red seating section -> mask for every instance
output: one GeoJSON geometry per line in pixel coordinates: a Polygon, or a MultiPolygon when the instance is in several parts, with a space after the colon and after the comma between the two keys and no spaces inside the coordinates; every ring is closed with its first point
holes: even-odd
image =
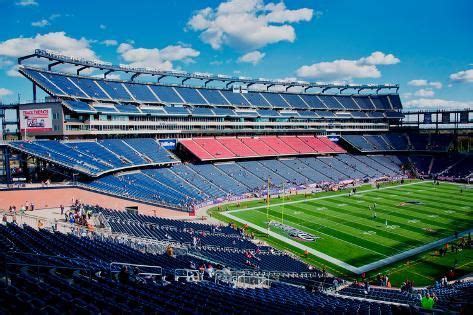
{"type": "Polygon", "coordinates": [[[345,150],[330,140],[326,137],[304,136],[262,136],[260,137],[227,137],[205,138],[197,138],[180,140],[181,145],[189,151],[200,160],[204,161],[211,160],[222,160],[257,157],[286,156],[293,156],[311,154],[342,153],[346,152],[345,150]]]}
{"type": "Polygon", "coordinates": [[[230,151],[217,140],[218,139],[212,138],[194,138],[193,140],[196,144],[200,146],[211,155],[215,159],[226,159],[236,157],[236,155],[230,151]]]}
{"type": "Polygon", "coordinates": [[[280,139],[282,140],[299,153],[303,154],[308,153],[314,153],[314,149],[308,145],[299,138],[296,136],[281,136],[280,139]]]}
{"type": "Polygon", "coordinates": [[[245,144],[239,139],[235,137],[218,137],[215,139],[219,142],[232,152],[238,157],[257,157],[260,155],[256,153],[245,144]]]}
{"type": "Polygon", "coordinates": [[[332,152],[339,153],[346,153],[346,150],[345,150],[341,147],[326,137],[319,137],[319,139],[323,142],[329,147],[334,151],[332,152]]]}
{"type": "Polygon", "coordinates": [[[180,141],[180,143],[190,151],[190,152],[201,160],[210,160],[214,159],[214,157],[199,145],[195,143],[192,139],[185,139],[180,141]]]}
{"type": "Polygon", "coordinates": [[[332,153],[334,150],[326,144],[320,139],[323,137],[303,136],[298,137],[305,143],[311,147],[311,148],[319,153],[332,153]]]}
{"type": "Polygon", "coordinates": [[[263,141],[262,141],[260,137],[243,137],[239,138],[245,145],[251,148],[254,152],[258,154],[258,156],[277,156],[278,154],[277,152],[270,147],[263,141]]]}
{"type": "Polygon", "coordinates": [[[274,150],[280,155],[295,155],[299,153],[287,144],[280,138],[276,136],[267,136],[259,138],[261,139],[270,147],[274,150]]]}

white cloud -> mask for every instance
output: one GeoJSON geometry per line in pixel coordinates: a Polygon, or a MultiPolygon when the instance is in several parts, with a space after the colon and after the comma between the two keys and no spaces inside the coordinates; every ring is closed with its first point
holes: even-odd
{"type": "Polygon", "coordinates": [[[429,85],[437,89],[441,89],[443,85],[442,84],[441,82],[436,81],[434,82],[429,82],[429,85]]]}
{"type": "Polygon", "coordinates": [[[15,3],[15,5],[24,7],[31,6],[37,6],[39,5],[37,1],[33,0],[22,0],[20,1],[15,3]]]}
{"type": "Polygon", "coordinates": [[[0,69],[11,65],[15,63],[12,60],[1,57],[0,58],[0,69]]]}
{"type": "Polygon", "coordinates": [[[370,65],[391,65],[396,64],[400,62],[400,59],[396,57],[392,54],[384,54],[383,52],[378,51],[374,52],[370,55],[371,56],[361,58],[357,61],[361,64],[370,65]]]}
{"type": "Polygon", "coordinates": [[[450,75],[450,79],[453,81],[460,82],[473,83],[473,69],[468,69],[470,70],[461,71],[454,73],[450,75]]]}
{"type": "Polygon", "coordinates": [[[415,109],[458,109],[473,108],[473,101],[458,101],[441,99],[425,98],[419,98],[421,99],[416,99],[404,102],[404,108],[415,109]]]}
{"type": "Polygon", "coordinates": [[[414,95],[412,93],[408,92],[405,93],[404,94],[403,92],[402,97],[408,99],[412,97],[414,95]]]}
{"type": "MultiPolygon", "coordinates": [[[[0,58],[6,62],[10,62],[13,60],[11,59],[33,53],[36,48],[51,50],[61,54],[95,60],[99,60],[94,51],[90,47],[91,41],[84,38],[77,39],[67,36],[65,32],[53,32],[42,35],[38,34],[34,37],[21,37],[9,39],[2,42],[0,42],[0,58]]],[[[19,76],[16,67],[12,67],[7,72],[7,76],[19,76]]]]}
{"type": "Polygon", "coordinates": [[[101,42],[101,43],[106,46],[114,46],[118,45],[118,42],[116,40],[112,39],[108,39],[101,42]]]}
{"type": "Polygon", "coordinates": [[[237,62],[242,63],[250,63],[254,65],[258,64],[265,56],[266,54],[259,51],[253,51],[246,54],[245,54],[238,58],[237,62]]]}
{"type": "Polygon", "coordinates": [[[51,50],[65,55],[85,58],[90,59],[98,59],[94,51],[90,47],[90,41],[84,38],[77,39],[67,36],[65,32],[53,32],[42,35],[38,34],[34,37],[21,37],[9,39],[0,43],[0,56],[16,58],[27,54],[31,54],[37,48],[51,50]]]}
{"type": "Polygon", "coordinates": [[[14,93],[10,90],[5,88],[0,88],[0,97],[10,95],[14,93]]]}
{"type": "Polygon", "coordinates": [[[102,24],[100,24],[99,27],[100,29],[104,30],[108,27],[106,25],[102,24]]]}
{"type": "Polygon", "coordinates": [[[50,25],[49,21],[46,19],[41,19],[41,20],[34,22],[33,22],[30,24],[34,27],[40,27],[40,28],[50,25]]]}
{"type": "Polygon", "coordinates": [[[313,14],[313,10],[308,8],[304,8],[293,10],[287,9],[284,2],[264,4],[264,0],[230,0],[221,4],[216,8],[207,8],[197,11],[189,20],[187,26],[190,30],[201,32],[200,37],[202,41],[210,45],[213,49],[218,49],[226,45],[235,48],[246,50],[250,50],[259,48],[282,41],[294,42],[296,36],[294,27],[290,24],[312,20],[313,14]]]}
{"type": "MultiPolygon", "coordinates": [[[[62,14],[52,14],[49,16],[49,20],[52,21],[62,16],[60,15],[62,14]]],[[[68,16],[70,15],[65,15],[68,16]]]]}
{"type": "Polygon", "coordinates": [[[408,82],[408,85],[415,86],[426,86],[428,85],[428,81],[423,79],[414,79],[416,80],[412,80],[408,82]]]}
{"type": "Polygon", "coordinates": [[[408,85],[412,86],[421,87],[427,87],[429,86],[437,89],[441,89],[443,85],[442,84],[441,82],[437,81],[430,81],[423,79],[415,79],[408,82],[408,85]]]}
{"type": "Polygon", "coordinates": [[[435,96],[435,92],[430,88],[426,88],[428,89],[420,89],[417,91],[416,91],[414,95],[416,96],[423,97],[431,97],[435,96]]]}
{"type": "Polygon", "coordinates": [[[297,70],[297,76],[305,78],[317,78],[335,80],[350,80],[354,78],[378,78],[382,76],[377,66],[380,65],[391,65],[399,63],[401,61],[392,54],[385,54],[382,52],[377,51],[372,53],[370,56],[361,58],[357,60],[350,60],[342,59],[329,62],[322,62],[309,65],[304,65],[297,70]]]}
{"type": "Polygon", "coordinates": [[[23,76],[19,73],[18,69],[18,65],[14,65],[14,66],[10,68],[10,69],[6,71],[7,76],[12,77],[21,77],[23,76]]]}
{"type": "Polygon", "coordinates": [[[156,68],[162,70],[169,70],[173,69],[172,61],[192,62],[193,58],[199,56],[200,52],[192,48],[179,45],[171,45],[162,49],[154,48],[149,49],[147,48],[134,48],[131,44],[123,43],[118,46],[117,51],[121,56],[121,58],[131,66],[136,67],[145,67],[156,68]]]}

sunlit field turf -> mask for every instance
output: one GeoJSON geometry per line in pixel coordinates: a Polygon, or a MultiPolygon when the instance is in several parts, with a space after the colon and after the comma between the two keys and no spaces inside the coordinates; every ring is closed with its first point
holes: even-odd
{"type": "MultiPolygon", "coordinates": [[[[277,221],[319,237],[315,242],[300,241],[305,245],[352,265],[358,267],[454,234],[473,227],[473,189],[464,189],[459,185],[444,183],[435,186],[430,182],[420,182],[413,184],[398,185],[379,190],[366,187],[353,196],[349,197],[343,194],[323,193],[307,198],[299,197],[284,202],[280,199],[273,199],[268,208],[260,202],[252,202],[240,205],[231,215],[266,228],[268,221],[277,221]]],[[[287,236],[286,232],[274,227],[270,230],[287,236]]]]}

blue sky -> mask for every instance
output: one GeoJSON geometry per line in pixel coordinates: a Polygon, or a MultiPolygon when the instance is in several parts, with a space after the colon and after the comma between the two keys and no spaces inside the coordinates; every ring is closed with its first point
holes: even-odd
{"type": "Polygon", "coordinates": [[[16,101],[19,92],[22,100],[31,100],[31,83],[16,74],[14,67],[17,57],[31,52],[35,47],[51,49],[67,54],[138,66],[147,65],[159,68],[278,79],[293,78],[310,81],[345,81],[357,83],[399,83],[405,107],[473,107],[473,22],[471,16],[473,1],[421,0],[414,1],[400,0],[388,3],[379,1],[327,0],[312,1],[306,0],[232,0],[226,1],[148,0],[136,1],[134,6],[130,1],[89,0],[75,1],[29,0],[0,1],[0,99],[5,103],[16,101]]]}

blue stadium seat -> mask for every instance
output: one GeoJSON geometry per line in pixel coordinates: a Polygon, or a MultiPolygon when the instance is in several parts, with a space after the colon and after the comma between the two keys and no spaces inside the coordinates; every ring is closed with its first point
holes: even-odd
{"type": "Polygon", "coordinates": [[[149,86],[158,97],[160,101],[166,104],[181,104],[185,102],[179,97],[179,96],[176,92],[173,87],[161,85],[151,85],[149,86]]]}
{"type": "Polygon", "coordinates": [[[147,85],[136,83],[125,83],[124,85],[137,101],[144,102],[158,102],[158,100],[149,89],[147,85]]]}

